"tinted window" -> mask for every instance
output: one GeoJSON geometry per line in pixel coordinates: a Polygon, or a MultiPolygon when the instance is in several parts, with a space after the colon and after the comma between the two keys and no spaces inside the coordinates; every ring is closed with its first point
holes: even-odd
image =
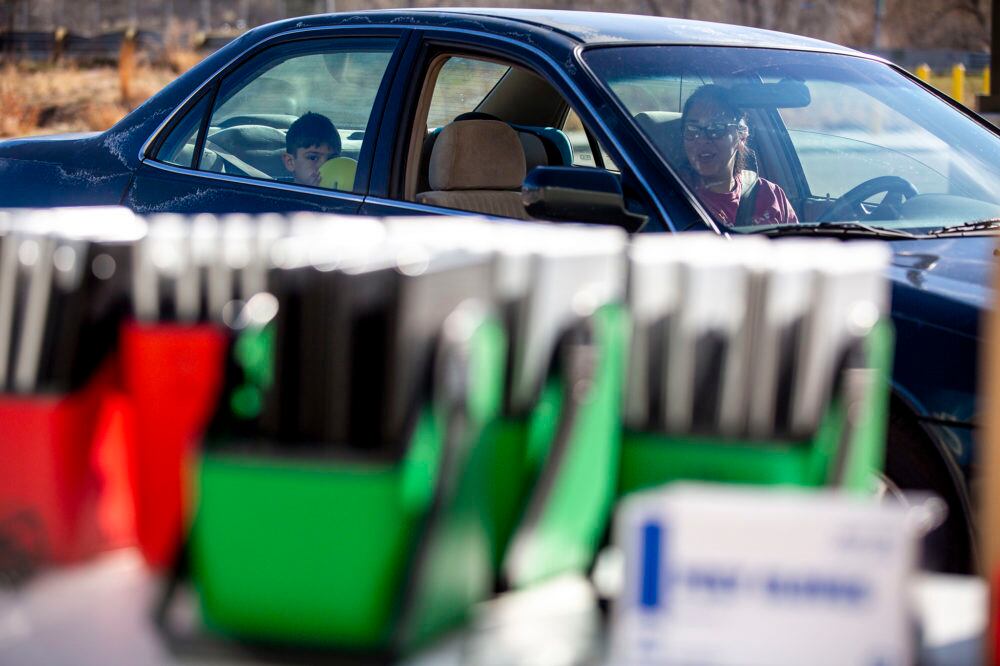
{"type": "Polygon", "coordinates": [[[906,178],[922,193],[948,193],[949,150],[944,140],[922,133],[919,126],[899,112],[858,89],[836,81],[810,81],[808,85],[812,102],[808,107],[781,109],[780,114],[800,160],[808,186],[813,194],[825,197],[839,197],[861,182],[878,176],[891,175],[906,178]]]}
{"type": "MultiPolygon", "coordinates": [[[[439,145],[438,138],[442,129],[459,119],[463,121],[493,119],[506,123],[518,138],[523,153],[526,174],[539,167],[560,166],[599,167],[618,173],[618,168],[602,148],[595,156],[587,130],[560,91],[538,73],[523,67],[457,55],[447,57],[435,76],[428,76],[427,85],[433,85],[426,120],[416,116],[415,128],[427,127],[427,132],[414,138],[421,143],[412,150],[420,158],[408,165],[406,198],[443,207],[508,216],[524,216],[523,207],[509,179],[498,178],[490,169],[483,170],[493,178],[479,178],[476,187],[452,187],[446,178],[436,178],[437,183],[432,186],[431,172],[432,156],[439,145]],[[461,190],[485,190],[499,192],[490,196],[491,201],[510,200],[515,203],[502,209],[487,203],[478,195],[463,194],[461,190]]],[[[477,142],[475,133],[470,133],[448,145],[457,158],[438,161],[439,176],[443,165],[461,163],[467,174],[479,167],[478,158],[484,149],[477,142]]]]}
{"type": "MultiPolygon", "coordinates": [[[[358,159],[373,138],[366,131],[395,46],[395,39],[349,39],[313,40],[278,45],[252,58],[220,83],[197,168],[201,170],[353,192],[358,159]]],[[[205,104],[199,104],[171,134],[157,158],[190,167],[186,156],[193,148],[199,119],[204,118],[205,104]]]]}
{"type": "MultiPolygon", "coordinates": [[[[570,108],[563,124],[562,130],[568,138],[572,147],[573,155],[572,166],[594,167],[598,166],[586,131],[578,115],[570,108]]],[[[617,172],[618,168],[602,146],[601,151],[604,168],[617,172]]]]}
{"type": "Polygon", "coordinates": [[[995,185],[1000,178],[1000,137],[884,63],[843,55],[762,49],[680,46],[638,46],[587,51],[585,59],[673,170],[682,177],[707,212],[723,225],[766,231],[775,224],[859,221],[891,228],[923,230],[1000,216],[1000,198],[995,185]],[[757,201],[751,215],[738,215],[745,201],[757,201]],[[764,199],[740,196],[757,185],[764,199]]]}
{"type": "Polygon", "coordinates": [[[210,95],[204,95],[200,101],[186,115],[183,119],[170,133],[157,152],[156,159],[166,163],[184,167],[193,167],[197,136],[208,107],[210,95]]]}
{"type": "Polygon", "coordinates": [[[427,121],[428,128],[440,127],[450,122],[458,115],[474,110],[509,70],[508,66],[492,62],[460,57],[452,57],[447,60],[438,73],[427,121]]]}

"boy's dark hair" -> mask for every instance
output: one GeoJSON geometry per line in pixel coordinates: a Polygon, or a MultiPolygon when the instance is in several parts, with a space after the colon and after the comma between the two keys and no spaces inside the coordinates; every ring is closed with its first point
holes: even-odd
{"type": "Polygon", "coordinates": [[[293,156],[299,148],[307,148],[325,143],[331,147],[333,157],[339,155],[341,148],[341,142],[340,137],[334,125],[326,116],[312,112],[308,112],[292,123],[286,134],[286,151],[293,156]]]}

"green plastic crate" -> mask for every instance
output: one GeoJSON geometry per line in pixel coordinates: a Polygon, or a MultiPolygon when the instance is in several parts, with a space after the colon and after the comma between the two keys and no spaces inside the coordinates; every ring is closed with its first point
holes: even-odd
{"type": "Polygon", "coordinates": [[[884,322],[876,326],[866,341],[866,353],[872,381],[866,397],[852,416],[853,426],[845,436],[848,421],[842,396],[833,400],[814,438],[807,442],[736,442],[729,440],[693,437],[672,437],[657,433],[626,431],[623,435],[619,495],[673,481],[686,480],[763,485],[793,485],[805,487],[836,486],[859,492],[870,492],[883,467],[888,405],[888,392],[893,342],[891,324],[884,322]]]}
{"type": "Polygon", "coordinates": [[[503,418],[498,426],[492,478],[493,492],[492,529],[493,560],[507,585],[521,588],[558,573],[584,570],[591,564],[610,515],[616,489],[621,427],[621,410],[628,318],[623,306],[610,304],[596,311],[593,321],[593,343],[596,354],[592,383],[575,416],[566,414],[566,393],[581,387],[566,387],[564,377],[555,373],[547,379],[536,407],[524,418],[503,418]]]}
{"type": "Polygon", "coordinates": [[[190,540],[191,570],[205,623],[211,629],[230,636],[259,642],[389,653],[403,651],[462,620],[470,606],[492,592],[493,580],[485,516],[488,510],[488,473],[495,443],[492,425],[500,410],[506,341],[501,327],[491,319],[474,332],[470,353],[471,378],[462,436],[449,439],[446,430],[450,422],[440,405],[430,403],[421,410],[404,456],[397,460],[364,460],[343,455],[311,456],[270,453],[225,444],[208,447],[196,465],[197,507],[190,540]],[[446,456],[446,438],[453,443],[446,456]]]}

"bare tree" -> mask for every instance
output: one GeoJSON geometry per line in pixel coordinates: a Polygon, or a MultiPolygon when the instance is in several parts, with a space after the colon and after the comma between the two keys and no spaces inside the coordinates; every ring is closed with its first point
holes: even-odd
{"type": "Polygon", "coordinates": [[[928,48],[951,48],[969,50],[988,50],[990,41],[991,0],[927,0],[917,3],[904,0],[896,0],[887,3],[886,21],[889,46],[899,48],[905,47],[928,48]]]}

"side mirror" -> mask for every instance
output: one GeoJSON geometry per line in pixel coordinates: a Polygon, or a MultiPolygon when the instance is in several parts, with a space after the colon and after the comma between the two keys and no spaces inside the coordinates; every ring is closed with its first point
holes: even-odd
{"type": "Polygon", "coordinates": [[[627,211],[619,178],[610,172],[600,169],[580,167],[536,167],[526,177],[522,186],[522,201],[528,213],[534,218],[553,221],[576,222],[619,226],[630,232],[636,232],[645,222],[647,217],[627,211]]]}

